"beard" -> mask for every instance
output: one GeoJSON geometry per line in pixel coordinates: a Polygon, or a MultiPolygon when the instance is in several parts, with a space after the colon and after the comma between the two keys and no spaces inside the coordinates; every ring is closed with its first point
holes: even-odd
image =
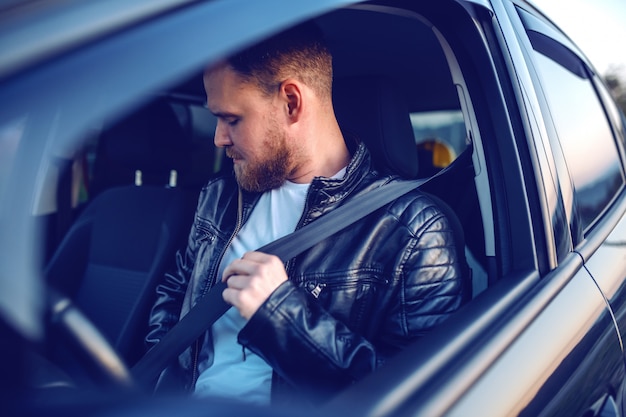
{"type": "MultiPolygon", "coordinates": [[[[275,120],[266,131],[263,146],[264,151],[262,155],[258,156],[256,160],[245,160],[240,164],[235,164],[234,168],[236,179],[241,188],[247,191],[254,192],[264,192],[282,186],[288,176],[290,164],[292,160],[292,155],[286,145],[286,138],[284,132],[279,130],[275,120]]],[[[231,148],[226,148],[226,155],[231,158],[239,155],[231,148]]]]}

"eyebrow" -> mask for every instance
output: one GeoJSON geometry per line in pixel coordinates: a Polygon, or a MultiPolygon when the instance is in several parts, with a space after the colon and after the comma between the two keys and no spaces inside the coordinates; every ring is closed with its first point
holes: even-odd
{"type": "Polygon", "coordinates": [[[240,117],[239,115],[232,113],[228,112],[224,112],[218,111],[214,112],[212,111],[207,107],[209,110],[215,117],[223,119],[225,118],[234,117],[240,117]]]}

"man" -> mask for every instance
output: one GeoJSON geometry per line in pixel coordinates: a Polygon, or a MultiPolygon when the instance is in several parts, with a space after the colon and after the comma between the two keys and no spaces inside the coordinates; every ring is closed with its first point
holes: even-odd
{"type": "Polygon", "coordinates": [[[186,388],[201,396],[231,397],[259,403],[307,398],[312,404],[325,399],[374,370],[408,343],[428,332],[461,305],[467,286],[447,219],[430,199],[416,190],[283,264],[278,258],[254,250],[311,222],[349,200],[353,196],[397,179],[380,175],[370,166],[370,155],[362,143],[351,155],[335,117],[331,97],[332,59],[315,26],[303,25],[251,48],[207,70],[204,79],[208,109],[218,118],[214,141],[233,161],[235,175],[214,179],[203,189],[186,250],[177,254],[177,267],[157,289],[158,298],[152,312],[148,344],[155,344],[219,278],[228,283],[222,298],[233,306],[205,335],[179,357],[177,369],[186,388]]]}

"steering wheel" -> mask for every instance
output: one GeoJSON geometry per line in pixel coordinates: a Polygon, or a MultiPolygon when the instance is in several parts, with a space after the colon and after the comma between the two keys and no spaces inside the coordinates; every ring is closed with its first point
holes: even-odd
{"type": "Polygon", "coordinates": [[[76,357],[87,372],[88,376],[94,380],[114,388],[125,390],[130,390],[136,387],[129,369],[119,355],[103,335],[83,313],[74,305],[70,299],[53,289],[49,289],[48,306],[49,321],[55,333],[59,333],[60,339],[64,344],[68,343],[70,348],[76,353],[76,357]]]}

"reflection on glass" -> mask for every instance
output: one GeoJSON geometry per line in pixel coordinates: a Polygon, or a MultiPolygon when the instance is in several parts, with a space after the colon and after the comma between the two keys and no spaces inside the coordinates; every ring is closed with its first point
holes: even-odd
{"type": "Polygon", "coordinates": [[[536,58],[553,119],[570,174],[574,183],[577,203],[581,218],[583,228],[589,226],[603,211],[623,184],[622,170],[615,142],[603,108],[590,81],[576,75],[549,58],[537,53],[536,58]]]}
{"type": "Polygon", "coordinates": [[[3,201],[2,197],[4,194],[20,140],[23,134],[24,128],[26,124],[26,117],[12,120],[5,124],[0,126],[0,201],[3,201]]]}

